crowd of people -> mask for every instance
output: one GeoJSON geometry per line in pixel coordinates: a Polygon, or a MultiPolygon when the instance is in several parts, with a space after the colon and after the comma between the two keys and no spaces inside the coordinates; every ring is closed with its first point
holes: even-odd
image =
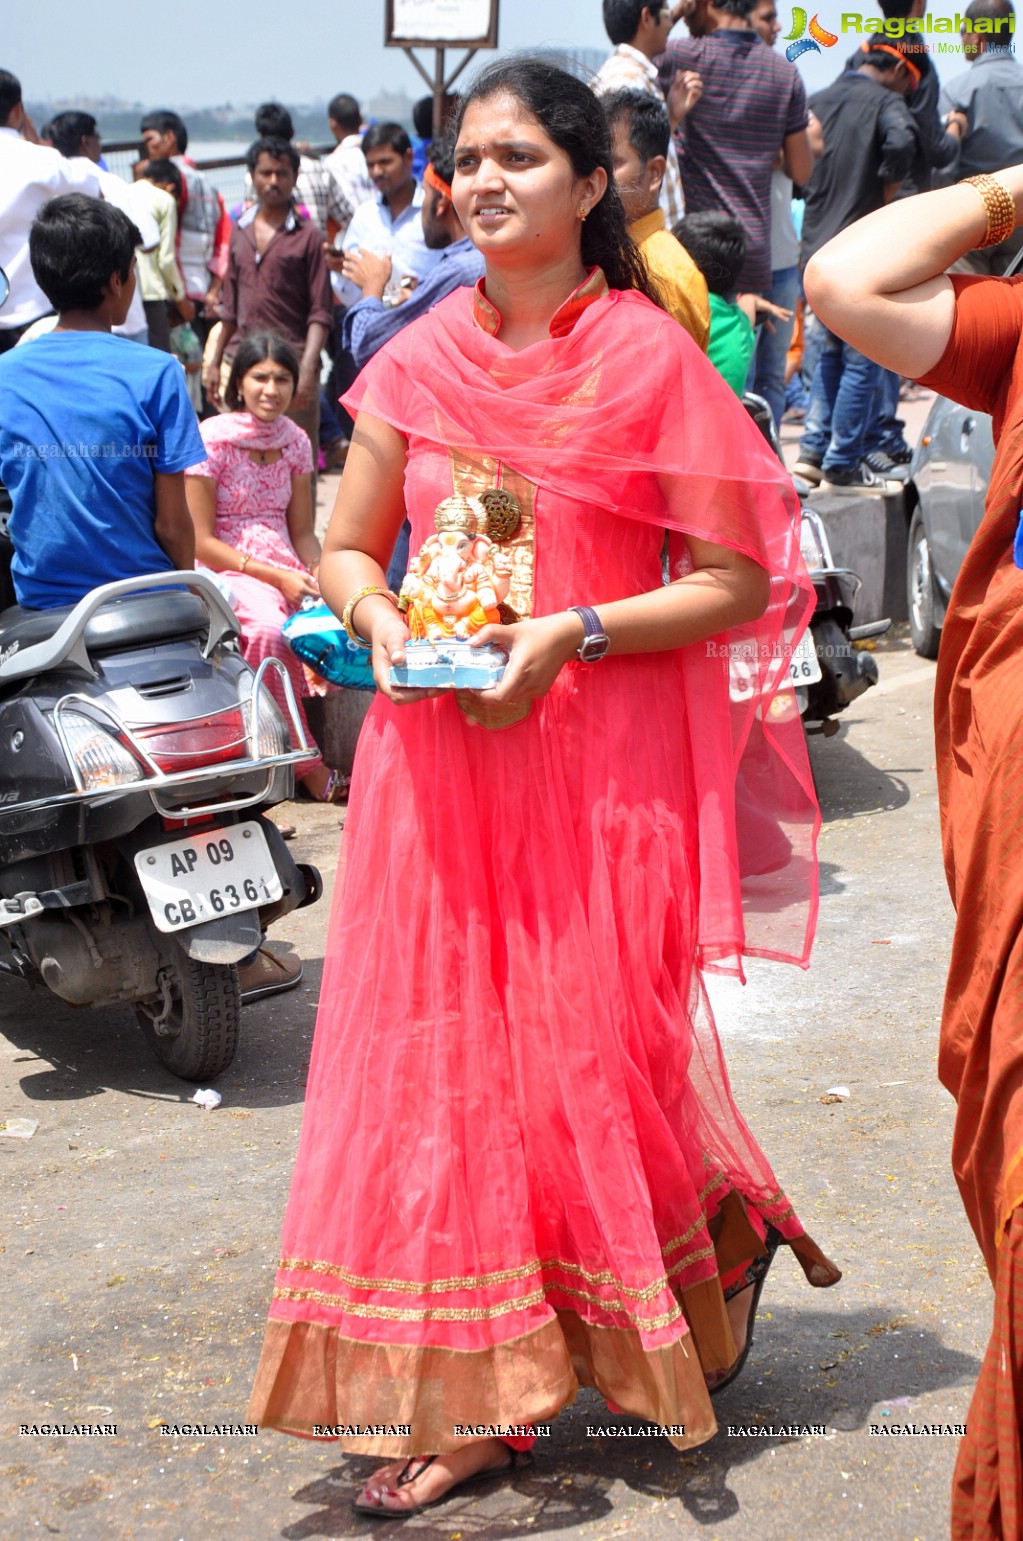
{"type": "MultiPolygon", "coordinates": [[[[829,331],[805,304],[800,275],[814,252],[845,227],[885,203],[971,174],[995,172],[1023,157],[1022,73],[1010,47],[1011,0],[974,0],[965,13],[961,47],[970,67],[941,88],[920,34],[893,25],[922,17],[927,0],[878,0],[887,31],[872,33],[826,88],[809,100],[797,69],[773,48],[781,28],[773,0],[680,0],[673,5],[603,0],[603,19],[613,51],[590,83],[605,104],[617,139],[615,173],[646,260],[671,310],[739,393],[748,388],[766,399],[775,421],[805,418],[797,471],[803,479],[836,494],[894,492],[906,477],[910,453],[898,415],[900,382],[829,331]]],[[[288,413],[312,438],[315,471],[343,466],[352,422],[338,401],[378,347],[458,285],[477,283],[482,267],[446,195],[451,145],[440,151],[447,178],[430,164],[433,99],[417,102],[411,133],[394,122],[364,126],[356,98],[341,92],[328,104],[327,125],[336,149],[320,158],[295,145],[291,113],[272,101],[256,110],[244,199],[232,210],[188,155],[188,128],[178,113],[161,109],[143,114],[133,184],[105,170],[98,121],[85,111],[62,111],[36,131],[8,90],[0,105],[8,131],[0,148],[6,202],[0,208],[0,253],[16,291],[0,317],[0,351],[49,320],[53,311],[30,277],[27,230],[41,197],[76,189],[114,201],[139,227],[138,292],[121,333],[181,357],[199,413],[220,410],[234,352],[248,331],[270,331],[286,340],[299,357],[299,378],[288,413]],[[48,166],[34,150],[55,149],[48,166]]],[[[1016,232],[995,252],[963,259],[975,271],[1001,273],[1020,247],[1016,232]]]]}
{"type": "MultiPolygon", "coordinates": [[[[688,1448],[714,1433],[710,1398],[743,1369],[766,1271],[785,1245],[817,1288],[841,1275],[805,1231],[734,1100],[700,971],[735,971],[753,954],[806,964],[813,932],[818,812],[800,723],[784,702],[785,649],[812,609],[792,480],[739,404],[748,389],[805,418],[797,472],[826,491],[873,496],[899,485],[910,455],[897,414],[902,377],[925,380],[991,411],[1003,434],[989,512],[946,624],[938,725],[949,876],[959,912],[941,1072],[960,1100],[956,1170],[996,1287],[999,1315],[957,1471],[953,1527],[958,1538],[1023,1536],[1020,1452],[1023,1150],[1015,1031],[1021,1002],[1018,881],[996,896],[975,876],[976,859],[1018,873],[1019,722],[1023,467],[1019,436],[1020,289],[999,282],[1023,229],[1023,75],[1006,42],[1011,0],[972,0],[962,30],[968,70],[941,91],[918,32],[874,31],[813,98],[780,52],[774,0],[603,1],[611,56],[590,84],[531,58],[491,66],[441,116],[367,126],[349,94],[329,103],[335,150],[319,159],[295,144],[291,115],[276,102],[258,108],[244,199],[233,211],[188,156],[188,126],[173,110],[146,113],[132,182],[110,174],[94,117],[66,110],[36,132],[14,75],[0,70],[0,260],[11,294],[0,314],[0,469],[11,493],[16,598],[30,609],[70,604],[102,581],[201,564],[227,585],[250,660],[281,656],[299,692],[312,688],[280,633],[290,610],[321,595],[372,657],[377,695],[360,741],[292,1195],[251,1414],[254,1421],[389,1459],[355,1498],[359,1510],[405,1516],[521,1459],[544,1423],[586,1384],[688,1448]],[[410,631],[395,589],[438,536],[453,550],[499,547],[506,594],[473,638],[506,654],[504,677],[484,695],[396,686],[410,631]],[[314,475],[345,466],[323,548],[314,530],[314,475]],[[731,647],[757,662],[742,700],[728,696],[731,647]],[[89,456],[67,445],[145,444],[146,455],[89,456]],[[456,1438],[454,1424],[487,1425],[494,1437],[456,1438]],[[59,425],[62,455],[32,453],[59,425]],[[345,1427],[393,1430],[349,1441],[345,1427]]],[[[310,797],[333,802],[348,790],[317,757],[302,777],[310,797]]],[[[926,0],[879,0],[885,20],[921,17],[926,0]]]]}

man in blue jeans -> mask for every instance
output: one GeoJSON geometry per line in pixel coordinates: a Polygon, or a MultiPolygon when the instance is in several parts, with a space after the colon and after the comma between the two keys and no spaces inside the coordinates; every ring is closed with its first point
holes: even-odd
{"type": "Polygon", "coordinates": [[[793,473],[820,486],[824,492],[880,496],[900,490],[896,482],[875,472],[864,460],[867,433],[875,413],[877,393],[883,372],[879,366],[824,327],[820,357],[813,375],[799,458],[793,473]]]}
{"type": "MultiPolygon", "coordinates": [[[[920,83],[905,99],[916,129],[917,142],[909,171],[900,184],[897,197],[901,199],[930,189],[934,173],[944,173],[955,165],[958,155],[958,126],[955,133],[945,126],[939,113],[939,83],[936,70],[932,69],[923,74],[920,83]]],[[[904,436],[904,422],[898,417],[901,381],[898,374],[885,370],[879,385],[871,428],[865,444],[864,460],[871,469],[883,476],[903,483],[907,480],[912,451],[904,436]]],[[[878,0],[879,9],[886,20],[921,18],[926,11],[926,0],[878,0]]],[[[1000,0],[984,0],[984,3],[1000,3],[1000,0]]],[[[952,114],[962,124],[961,114],[952,114]]]]}
{"type": "Polygon", "coordinates": [[[772,269],[770,286],[765,297],[775,305],[792,313],[788,322],[776,318],[769,327],[766,323],[759,328],[749,387],[767,401],[779,432],[785,405],[786,384],[785,375],[786,362],[795,324],[795,312],[801,289],[800,272],[796,262],[782,262],[781,258],[790,256],[793,245],[798,256],[799,242],[792,229],[792,213],[784,208],[784,201],[791,205],[791,182],[779,168],[772,174],[772,269]]]}
{"type": "MultiPolygon", "coordinates": [[[[811,99],[811,107],[823,126],[824,152],[807,184],[802,256],[803,267],[814,253],[847,226],[891,200],[912,163],[917,135],[903,97],[919,84],[930,63],[917,38],[887,39],[874,34],[863,44],[860,62],[811,99]]],[[[900,484],[874,470],[864,459],[881,404],[882,369],[829,330],[823,329],[822,350],[812,378],[805,428],[795,473],[831,493],[857,495],[896,492],[900,484]]]]}
{"type": "MultiPolygon", "coordinates": [[[[795,228],[792,209],[793,182],[785,173],[780,154],[772,171],[771,186],[771,281],[765,297],[775,305],[793,313],[788,322],[778,319],[759,327],[755,354],[747,387],[767,400],[779,432],[786,403],[786,362],[795,324],[795,310],[801,291],[801,280],[799,267],[800,237],[795,228]]],[[[772,49],[781,30],[775,0],[758,0],[749,19],[768,47],[772,49]]],[[[823,147],[819,123],[811,112],[807,129],[808,144],[814,161],[821,155],[823,147]]]]}

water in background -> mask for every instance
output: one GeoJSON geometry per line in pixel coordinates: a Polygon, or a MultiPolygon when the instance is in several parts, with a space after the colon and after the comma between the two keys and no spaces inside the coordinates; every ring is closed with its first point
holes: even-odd
{"type": "MultiPolygon", "coordinates": [[[[196,140],[189,143],[188,157],[198,162],[211,159],[243,161],[251,140],[196,140]]],[[[246,167],[243,163],[213,168],[205,172],[230,208],[242,200],[246,167]]],[[[104,150],[104,157],[110,170],[130,181],[132,177],[132,167],[138,152],[104,150]]]]}

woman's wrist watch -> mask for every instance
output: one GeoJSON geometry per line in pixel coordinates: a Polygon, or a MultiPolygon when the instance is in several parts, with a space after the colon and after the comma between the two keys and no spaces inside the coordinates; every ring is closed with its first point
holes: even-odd
{"type": "Polygon", "coordinates": [[[597,661],[605,656],[610,646],[610,640],[595,609],[587,606],[573,606],[568,609],[579,616],[584,626],[584,638],[576,653],[579,659],[585,662],[597,661]]]}

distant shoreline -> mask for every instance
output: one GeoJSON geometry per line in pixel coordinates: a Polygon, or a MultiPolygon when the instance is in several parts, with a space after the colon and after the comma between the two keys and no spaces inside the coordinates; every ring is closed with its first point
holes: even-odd
{"type": "MultiPolygon", "coordinates": [[[[193,144],[202,144],[206,156],[216,155],[222,146],[242,145],[242,154],[254,137],[253,110],[240,110],[238,116],[228,121],[215,117],[209,109],[186,109],[180,112],[189,130],[189,155],[193,144]]],[[[147,108],[122,106],[108,108],[87,104],[80,108],[96,118],[103,139],[112,143],[139,139],[139,122],[147,108]]],[[[327,103],[291,110],[297,140],[316,144],[329,142],[330,138],[327,121],[327,103]]],[[[362,103],[367,122],[381,118],[380,105],[386,106],[385,116],[410,127],[413,98],[403,93],[378,93],[362,103]],[[378,95],[385,99],[379,103],[378,95]]],[[[26,106],[37,128],[61,111],[70,110],[66,103],[27,101],[26,106]]]]}

